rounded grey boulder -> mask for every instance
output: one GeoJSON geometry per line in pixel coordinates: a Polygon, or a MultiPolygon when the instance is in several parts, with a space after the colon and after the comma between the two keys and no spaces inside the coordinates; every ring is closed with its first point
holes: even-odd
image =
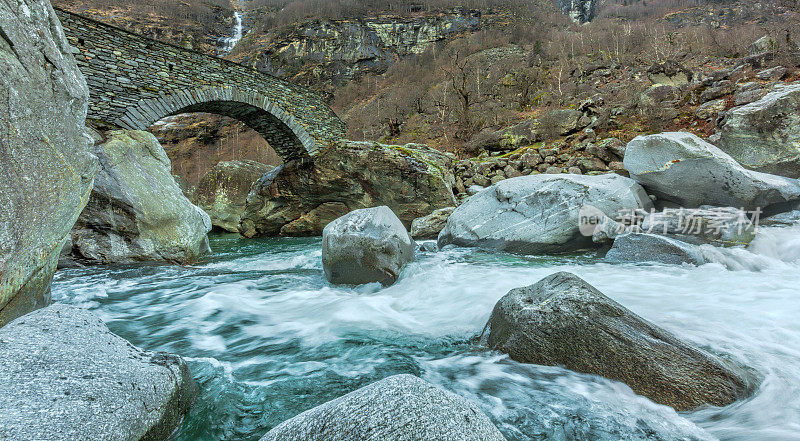
{"type": "Polygon", "coordinates": [[[573,371],[598,375],[625,383],[637,393],[661,404],[669,405],[679,411],[690,410],[706,404],[723,407],[749,394],[748,383],[723,360],[681,341],[670,333],[651,324],[612,300],[575,275],[563,272],[552,275],[531,286],[513,289],[497,303],[481,337],[482,342],[520,362],[554,366],[563,366],[573,371]]]}
{"type": "Polygon", "coordinates": [[[746,169],[726,153],[693,134],[684,132],[670,132],[653,135],[635,137],[627,146],[624,164],[631,177],[660,199],[672,202],[686,208],[696,208],[703,205],[744,208],[750,211],[759,208],[766,210],[771,206],[788,204],[800,199],[800,184],[797,180],[758,172],[746,169]]]}
{"type": "Polygon", "coordinates": [[[592,233],[581,232],[581,211],[588,206],[612,219],[623,213],[639,209],[648,210],[653,207],[643,188],[630,179],[616,174],[590,176],[565,174],[561,175],[532,175],[504,180],[485,189],[468,199],[452,213],[437,240],[440,247],[450,244],[494,249],[522,254],[531,254],[551,252],[566,252],[597,246],[592,240],[592,233]]]}
{"type": "Polygon", "coordinates": [[[179,424],[196,396],[197,388],[183,359],[173,354],[144,351],[111,333],[98,316],[81,308],[59,304],[55,304],[18,318],[0,330],[0,439],[17,440],[109,440],[126,441],[167,439],[179,424]]]}
{"type": "Polygon", "coordinates": [[[176,263],[190,263],[209,251],[207,234],[211,229],[210,217],[186,198],[172,176],[168,157],[156,138],[148,132],[119,130],[109,132],[107,141],[94,147],[101,166],[95,178],[95,184],[88,202],[71,233],[72,248],[69,257],[83,263],[102,264],[144,261],[164,261],[176,263]]]}
{"type": "Polygon", "coordinates": [[[390,441],[423,440],[473,441],[505,441],[504,437],[486,416],[474,405],[465,399],[411,375],[394,375],[311,409],[274,427],[260,441],[390,441]]]}
{"type": "Polygon", "coordinates": [[[393,284],[398,278],[403,267],[413,259],[416,245],[400,220],[387,206],[355,210],[329,223],[323,230],[322,259],[324,272],[327,279],[333,284],[359,284],[379,282],[385,286],[393,284]]]}

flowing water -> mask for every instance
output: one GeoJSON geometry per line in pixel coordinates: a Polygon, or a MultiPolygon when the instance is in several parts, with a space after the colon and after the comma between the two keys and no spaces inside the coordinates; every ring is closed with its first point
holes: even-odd
{"type": "Polygon", "coordinates": [[[212,237],[213,258],[191,267],[147,266],[80,269],[58,272],[53,285],[54,299],[92,309],[104,318],[111,330],[142,348],[174,352],[186,358],[202,392],[177,436],[178,440],[256,440],[274,425],[307,409],[390,375],[410,372],[476,402],[510,440],[639,440],[643,439],[800,440],[800,227],[764,228],[749,249],[718,253],[720,262],[703,266],[611,265],[593,253],[561,257],[525,257],[467,249],[448,249],[436,254],[420,254],[394,286],[331,287],[325,280],[321,268],[320,239],[279,239],[243,240],[229,234],[212,237]],[[751,367],[761,380],[754,396],[723,408],[708,408],[681,414],[637,396],[623,384],[554,367],[518,364],[499,354],[469,344],[472,336],[481,331],[496,301],[512,288],[532,284],[555,271],[572,271],[623,305],[690,342],[751,367]]]}
{"type": "Polygon", "coordinates": [[[243,14],[238,11],[234,11],[234,22],[230,37],[221,38],[219,41],[219,55],[223,56],[229,54],[240,40],[243,38],[243,14]]]}

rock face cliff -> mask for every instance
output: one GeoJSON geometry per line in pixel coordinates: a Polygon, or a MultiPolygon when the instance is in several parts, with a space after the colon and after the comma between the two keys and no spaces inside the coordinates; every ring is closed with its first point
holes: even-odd
{"type": "Polygon", "coordinates": [[[572,20],[579,23],[585,23],[591,21],[594,17],[595,11],[598,1],[596,0],[559,0],[559,5],[561,9],[565,14],[569,15],[572,20]]]}
{"type": "Polygon", "coordinates": [[[84,132],[88,95],[86,83],[76,65],[60,24],[47,0],[23,0],[0,3],[0,148],[0,280],[0,326],[49,302],[49,286],[64,240],[87,201],[92,186],[97,160],[89,151],[89,141],[84,132]]]}
{"type": "Polygon", "coordinates": [[[476,11],[464,11],[459,10],[428,16],[410,17],[384,16],[359,20],[311,20],[281,28],[265,36],[254,33],[243,39],[231,55],[235,60],[268,73],[286,75],[307,84],[329,79],[336,83],[354,78],[366,71],[381,73],[400,58],[421,53],[436,43],[456,34],[478,30],[481,25],[480,13],[476,11]]]}

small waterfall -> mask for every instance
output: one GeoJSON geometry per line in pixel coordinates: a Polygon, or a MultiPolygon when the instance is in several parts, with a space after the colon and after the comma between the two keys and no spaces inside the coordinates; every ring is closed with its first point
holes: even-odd
{"type": "Polygon", "coordinates": [[[234,23],[231,36],[219,40],[220,45],[219,48],[220,55],[226,55],[230,53],[243,36],[243,26],[242,13],[238,11],[234,11],[234,23]]]}

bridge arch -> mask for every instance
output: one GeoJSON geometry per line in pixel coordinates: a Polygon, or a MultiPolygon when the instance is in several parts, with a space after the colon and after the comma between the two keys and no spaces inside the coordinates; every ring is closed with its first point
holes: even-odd
{"type": "Polygon", "coordinates": [[[125,129],[143,130],[151,126],[164,117],[193,112],[213,113],[237,119],[258,132],[284,160],[311,155],[318,149],[317,143],[302,124],[295,119],[290,113],[274,103],[264,94],[254,90],[242,90],[236,87],[223,86],[217,87],[198,88],[188,91],[180,91],[151,98],[139,100],[136,105],[127,109],[125,113],[113,123],[125,129]]]}
{"type": "Polygon", "coordinates": [[[152,39],[57,8],[56,13],[62,24],[68,41],[74,48],[75,59],[89,86],[90,96],[87,118],[122,128],[144,130],[164,117],[189,112],[206,112],[228,116],[243,122],[262,135],[278,154],[286,160],[312,155],[330,143],[337,141],[345,135],[345,125],[320,96],[305,88],[230,61],[152,39]]]}

